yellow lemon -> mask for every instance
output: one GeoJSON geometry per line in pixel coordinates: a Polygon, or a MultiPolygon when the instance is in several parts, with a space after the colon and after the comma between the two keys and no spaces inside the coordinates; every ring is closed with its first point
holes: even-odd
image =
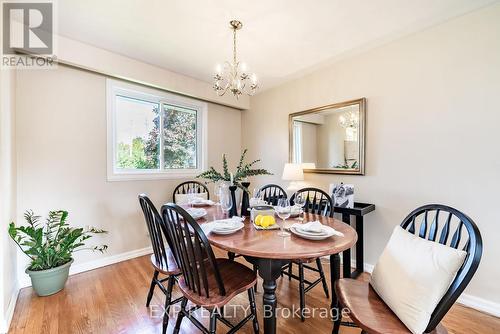
{"type": "Polygon", "coordinates": [[[270,226],[274,225],[276,223],[275,218],[274,216],[269,216],[270,218],[270,226]]]}
{"type": "Polygon", "coordinates": [[[255,225],[260,226],[261,226],[262,221],[264,217],[263,215],[257,215],[255,219],[255,225]]]}
{"type": "Polygon", "coordinates": [[[268,217],[264,217],[261,222],[261,225],[260,226],[264,228],[266,228],[270,226],[269,223],[270,223],[268,219],[266,218],[268,217]]]}
{"type": "Polygon", "coordinates": [[[275,224],[275,220],[273,216],[271,216],[267,215],[269,216],[264,216],[261,221],[261,225],[263,228],[267,228],[272,225],[275,224]]]}

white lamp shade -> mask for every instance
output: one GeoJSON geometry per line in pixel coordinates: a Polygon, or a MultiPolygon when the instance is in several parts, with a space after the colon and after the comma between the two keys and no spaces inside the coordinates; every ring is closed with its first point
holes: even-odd
{"type": "Polygon", "coordinates": [[[301,166],[303,170],[306,169],[314,169],[316,168],[316,164],[314,163],[302,163],[301,166]]]}
{"type": "Polygon", "coordinates": [[[286,163],[284,166],[284,168],[282,176],[282,180],[289,181],[300,181],[304,180],[304,176],[302,167],[300,164],[286,163]]]}

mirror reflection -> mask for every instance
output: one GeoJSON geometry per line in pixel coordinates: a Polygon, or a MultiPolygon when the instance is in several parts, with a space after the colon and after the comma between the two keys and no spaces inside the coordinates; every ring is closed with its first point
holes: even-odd
{"type": "Polygon", "coordinates": [[[290,115],[291,162],[302,164],[307,171],[331,173],[363,174],[364,144],[364,99],[353,101],[319,108],[290,115]]]}

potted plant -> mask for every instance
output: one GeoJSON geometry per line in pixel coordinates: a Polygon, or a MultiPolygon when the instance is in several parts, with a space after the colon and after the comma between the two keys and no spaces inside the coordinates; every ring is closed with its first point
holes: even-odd
{"type": "Polygon", "coordinates": [[[26,211],[24,215],[27,225],[18,227],[12,222],[9,226],[9,235],[19,247],[31,260],[30,264],[26,270],[31,279],[33,288],[38,296],[47,296],[55,293],[63,289],[68,277],[70,267],[73,262],[72,252],[86,249],[103,252],[107,249],[108,245],[103,245],[84,248],[85,242],[95,234],[107,233],[107,231],[90,227],[86,229],[73,227],[70,227],[67,222],[68,212],[61,210],[56,211],[50,211],[44,224],[40,222],[41,217],[34,214],[33,211],[26,211]]]}
{"type": "Polygon", "coordinates": [[[245,157],[248,150],[244,149],[242,153],[237,167],[234,173],[230,173],[227,160],[225,153],[223,154],[222,159],[223,168],[222,173],[215,170],[215,168],[211,167],[206,171],[197,176],[197,178],[202,178],[207,180],[210,182],[229,182],[230,186],[235,186],[230,188],[233,199],[233,214],[236,215],[236,207],[234,191],[236,187],[241,189],[243,191],[242,202],[242,215],[247,215],[247,209],[249,206],[249,200],[248,196],[250,183],[247,181],[248,177],[262,175],[273,175],[265,169],[252,167],[260,161],[260,158],[249,163],[245,163],[245,157]]]}

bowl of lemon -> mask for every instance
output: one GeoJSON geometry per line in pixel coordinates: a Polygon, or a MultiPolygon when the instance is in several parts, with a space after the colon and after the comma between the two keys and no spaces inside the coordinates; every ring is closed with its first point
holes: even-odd
{"type": "Polygon", "coordinates": [[[275,217],[272,215],[257,215],[255,218],[254,223],[253,223],[255,228],[259,230],[263,230],[274,229],[279,228],[279,227],[276,223],[275,217]]]}

